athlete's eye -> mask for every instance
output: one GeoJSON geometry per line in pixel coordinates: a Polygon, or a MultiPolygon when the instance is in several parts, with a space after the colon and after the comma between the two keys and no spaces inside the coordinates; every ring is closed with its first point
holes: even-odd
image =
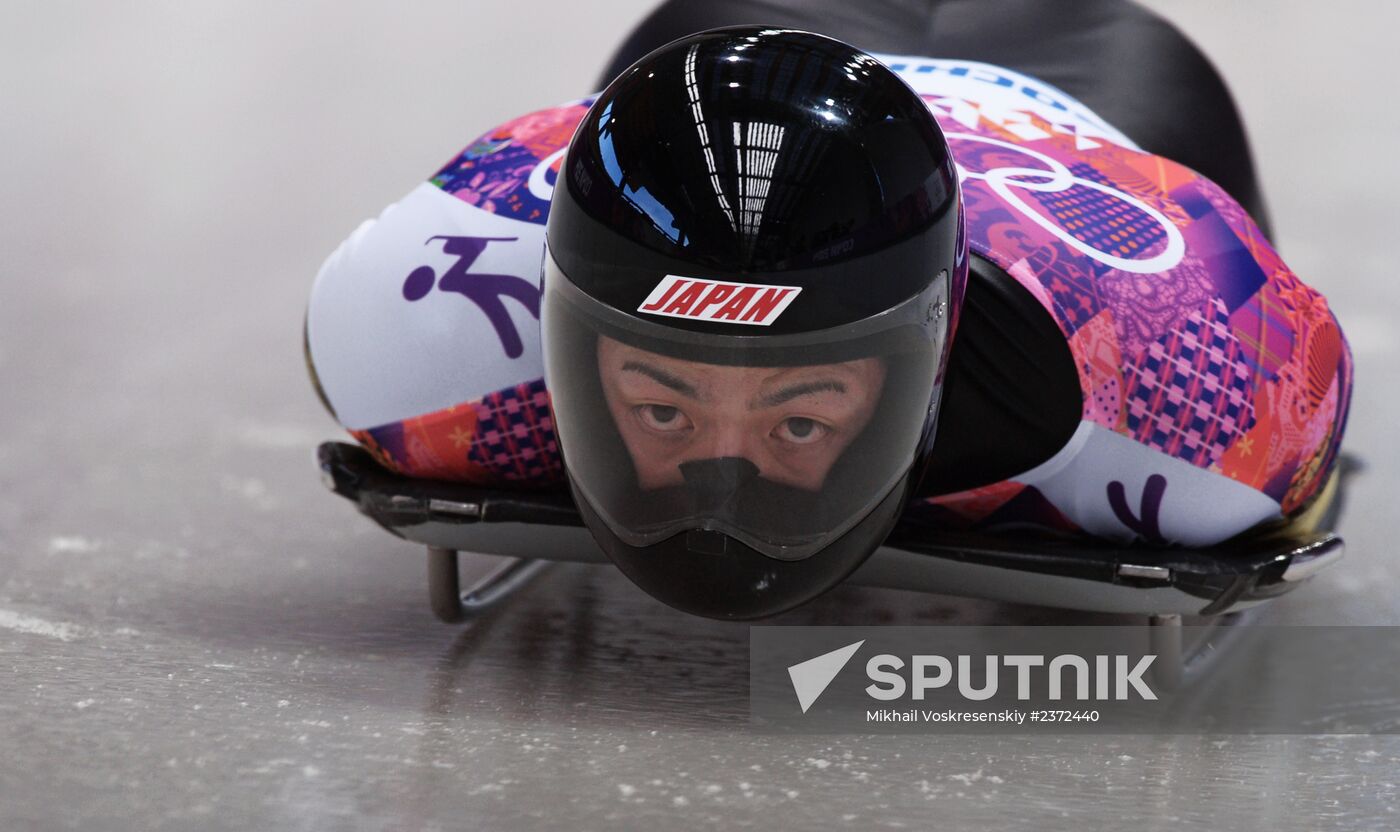
{"type": "Polygon", "coordinates": [[[675,432],[688,429],[691,425],[690,421],[684,412],[673,406],[654,404],[644,404],[636,407],[636,412],[643,425],[653,430],[664,432],[675,432]]]}
{"type": "Polygon", "coordinates": [[[816,442],[825,437],[830,430],[827,426],[810,418],[800,417],[789,417],[779,424],[775,431],[775,435],[781,440],[795,444],[808,444],[816,442]]]}

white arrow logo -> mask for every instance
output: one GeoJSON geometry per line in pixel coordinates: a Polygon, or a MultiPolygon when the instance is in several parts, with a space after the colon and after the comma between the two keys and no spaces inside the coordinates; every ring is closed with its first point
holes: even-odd
{"type": "Polygon", "coordinates": [[[789,667],[788,672],[803,713],[807,712],[811,705],[816,701],[864,642],[862,640],[789,667]]]}

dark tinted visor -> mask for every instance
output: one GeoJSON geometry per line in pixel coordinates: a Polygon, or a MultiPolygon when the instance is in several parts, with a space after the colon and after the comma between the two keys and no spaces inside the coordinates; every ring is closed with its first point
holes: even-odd
{"type": "Polygon", "coordinates": [[[762,284],[666,277],[635,315],[601,304],[577,288],[546,253],[543,315],[546,378],[567,469],[576,489],[613,533],[630,546],[645,547],[692,528],[719,531],[770,557],[795,561],[822,549],[865,517],[907,475],[936,408],[941,357],[947,328],[947,276],[888,312],[843,327],[781,336],[755,335],[754,318],[774,313],[754,303],[782,303],[778,278],[762,284]],[[720,335],[682,330],[665,324],[668,317],[697,311],[721,322],[732,316],[736,335],[720,335]]]}

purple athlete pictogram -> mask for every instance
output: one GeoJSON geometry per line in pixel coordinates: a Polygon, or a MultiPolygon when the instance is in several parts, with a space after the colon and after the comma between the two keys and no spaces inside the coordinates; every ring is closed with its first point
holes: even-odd
{"type": "Polygon", "coordinates": [[[410,302],[421,300],[436,286],[440,290],[461,294],[480,308],[494,327],[508,357],[513,359],[523,354],[523,341],[503,302],[503,297],[512,298],[525,307],[538,320],[540,316],[540,289],[534,284],[513,275],[469,273],[469,269],[490,242],[514,242],[517,238],[439,236],[428,237],[424,245],[442,239],[444,253],[458,258],[439,280],[432,266],[420,266],[406,276],[402,289],[403,297],[410,302]]]}
{"type": "Polygon", "coordinates": [[[1117,519],[1147,542],[1156,545],[1164,545],[1168,542],[1160,531],[1159,518],[1160,510],[1167,484],[1166,478],[1158,474],[1153,474],[1146,481],[1140,502],[1139,515],[1135,517],[1127,504],[1125,485],[1119,481],[1112,481],[1108,484],[1107,493],[1110,505],[1117,519]]]}

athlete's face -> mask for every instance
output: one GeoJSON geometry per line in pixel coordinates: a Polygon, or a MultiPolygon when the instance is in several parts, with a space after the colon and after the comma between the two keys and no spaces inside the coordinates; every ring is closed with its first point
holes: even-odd
{"type": "Polygon", "coordinates": [[[683,483],[680,465],[690,461],[740,456],[755,464],[764,479],[807,490],[820,489],[831,466],[871,419],[884,382],[885,368],[882,359],[868,358],[835,364],[765,368],[721,366],[680,360],[632,347],[603,336],[598,341],[598,361],[607,403],[634,464],[642,489],[654,489],[683,483]]]}

